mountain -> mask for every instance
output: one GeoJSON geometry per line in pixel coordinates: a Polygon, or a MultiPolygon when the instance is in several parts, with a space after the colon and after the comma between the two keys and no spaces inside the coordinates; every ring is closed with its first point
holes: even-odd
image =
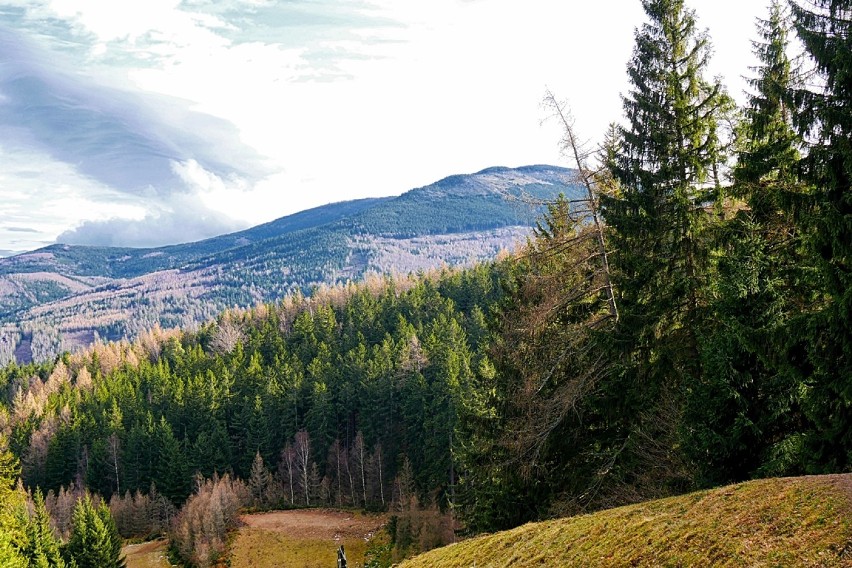
{"type": "Polygon", "coordinates": [[[48,359],[65,350],[71,350],[97,339],[131,338],[157,324],[163,327],[190,326],[210,319],[225,308],[272,301],[294,291],[360,279],[367,273],[407,272],[487,260],[525,238],[541,211],[541,203],[563,193],[572,198],[579,194],[570,169],[542,165],[513,168],[494,167],[469,175],[455,175],[395,197],[364,199],[331,204],[291,215],[247,230],[192,243],[150,249],[56,245],[0,260],[0,339],[0,364],[9,360],[48,359]]]}

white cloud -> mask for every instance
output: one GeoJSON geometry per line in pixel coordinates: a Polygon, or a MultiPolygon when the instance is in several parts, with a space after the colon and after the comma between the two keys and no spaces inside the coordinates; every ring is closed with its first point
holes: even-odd
{"type": "Polygon", "coordinates": [[[56,241],[68,244],[144,247],[154,247],[200,240],[214,236],[246,228],[244,224],[240,223],[221,213],[207,209],[193,196],[175,194],[165,203],[160,203],[158,211],[146,214],[142,219],[130,219],[123,217],[117,217],[87,221],[59,235],[56,241]]]}
{"type": "Polygon", "coordinates": [[[47,6],[57,17],[72,21],[86,31],[96,35],[99,45],[118,40],[134,43],[150,34],[159,41],[172,43],[176,45],[191,45],[199,41],[206,43],[219,37],[210,30],[229,28],[228,24],[209,14],[180,10],[181,0],[148,0],[144,2],[122,1],[104,2],[100,0],[52,0],[47,6]]]}
{"type": "Polygon", "coordinates": [[[186,185],[191,191],[212,192],[229,192],[245,190],[248,182],[236,176],[231,176],[226,180],[212,172],[207,170],[194,159],[190,159],[184,162],[172,161],[171,165],[172,169],[186,185]]]}
{"type": "MultiPolygon", "coordinates": [[[[517,166],[532,163],[561,163],[557,145],[560,135],[556,124],[539,124],[546,115],[539,105],[546,86],[570,103],[580,134],[597,139],[610,121],[621,119],[620,93],[626,88],[625,68],[633,46],[633,31],[645,18],[638,0],[593,3],[503,0],[406,2],[379,0],[345,3],[322,0],[303,2],[171,0],[101,2],[97,0],[52,0],[45,5],[28,1],[31,30],[52,18],[64,19],[87,49],[84,69],[124,86],[186,100],[193,110],[222,118],[237,128],[229,130],[192,121],[187,114],[166,103],[156,112],[161,121],[209,142],[209,154],[229,164],[252,160],[250,155],[233,156],[241,143],[269,159],[264,168],[247,168],[257,175],[234,175],[215,169],[191,153],[172,157],[172,169],[186,187],[179,189],[210,212],[211,226],[227,226],[226,217],[260,223],[309,206],[358,197],[395,194],[453,173],[472,172],[493,165],[517,166]]],[[[703,26],[708,26],[716,49],[712,72],[724,73],[733,95],[740,95],[748,69],[754,16],[764,15],[766,0],[741,0],[734,15],[726,3],[692,0],[703,26]]],[[[173,202],[161,196],[157,202],[134,204],[134,220],[175,219],[173,202]]],[[[65,184],[96,203],[102,199],[72,168],[65,184]]],[[[108,219],[117,215],[109,209],[98,218],[108,219]]]]}
{"type": "Polygon", "coordinates": [[[50,155],[0,144],[0,159],[4,166],[0,172],[0,186],[2,193],[0,204],[0,240],[5,248],[18,251],[38,248],[52,242],[59,233],[76,223],[108,217],[143,218],[147,206],[142,199],[134,200],[123,194],[79,174],[67,164],[53,160],[50,155]],[[13,231],[12,228],[27,228],[28,232],[13,231]]]}

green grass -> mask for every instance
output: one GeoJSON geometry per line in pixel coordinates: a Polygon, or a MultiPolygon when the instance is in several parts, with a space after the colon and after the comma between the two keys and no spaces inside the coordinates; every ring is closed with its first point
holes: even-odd
{"type": "Polygon", "coordinates": [[[761,480],[569,518],[530,524],[505,532],[479,537],[428,552],[402,563],[399,568],[454,567],[613,566],[678,567],[682,566],[761,567],[815,566],[828,567],[852,567],[852,474],[841,475],[761,480]]]}

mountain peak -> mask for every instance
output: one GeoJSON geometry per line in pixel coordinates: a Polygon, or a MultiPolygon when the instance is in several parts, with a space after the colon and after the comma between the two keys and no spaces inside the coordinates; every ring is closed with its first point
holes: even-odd
{"type": "Polygon", "coordinates": [[[574,170],[562,167],[545,165],[533,165],[514,168],[499,166],[489,167],[472,174],[459,174],[446,177],[432,184],[411,190],[400,197],[407,198],[442,198],[482,196],[517,197],[543,187],[556,184],[561,185],[570,184],[574,170]]]}

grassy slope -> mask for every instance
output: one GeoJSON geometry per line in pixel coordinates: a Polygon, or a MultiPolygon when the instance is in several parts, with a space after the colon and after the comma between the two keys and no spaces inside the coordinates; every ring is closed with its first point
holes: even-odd
{"type": "Polygon", "coordinates": [[[125,556],[127,563],[127,568],[170,568],[173,566],[167,558],[167,540],[158,540],[124,546],[122,551],[125,556]]]}
{"type": "Polygon", "coordinates": [[[761,480],[569,518],[526,525],[506,532],[480,537],[429,552],[402,563],[400,568],[441,567],[612,566],[807,566],[852,567],[852,474],[761,480]]]}

